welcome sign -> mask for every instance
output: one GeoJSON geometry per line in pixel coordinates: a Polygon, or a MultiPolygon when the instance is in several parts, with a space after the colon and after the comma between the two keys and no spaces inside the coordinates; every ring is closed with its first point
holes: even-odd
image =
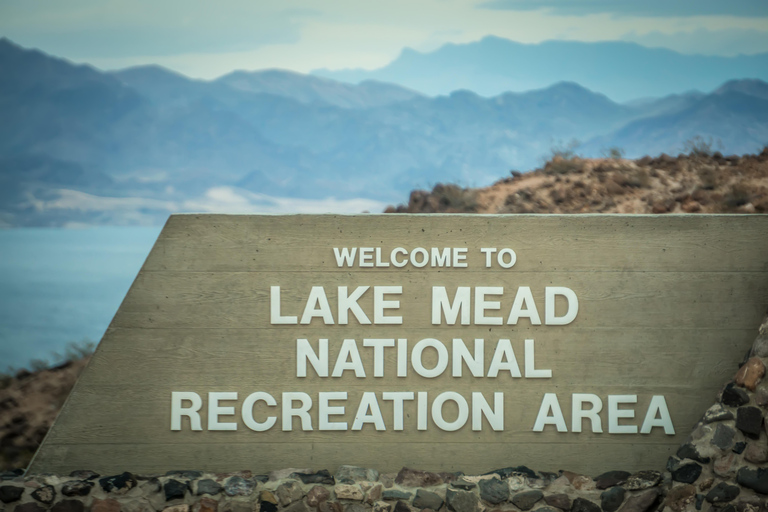
{"type": "Polygon", "coordinates": [[[542,470],[568,469],[589,473],[617,467],[630,470],[659,467],[684,439],[722,385],[732,377],[768,304],[768,216],[476,216],[466,215],[256,216],[182,215],[171,217],[71,397],[32,464],[32,472],[77,470],[158,472],[176,469],[267,471],[283,467],[333,468],[344,463],[395,471],[403,466],[476,472],[523,464],[542,470]]]}

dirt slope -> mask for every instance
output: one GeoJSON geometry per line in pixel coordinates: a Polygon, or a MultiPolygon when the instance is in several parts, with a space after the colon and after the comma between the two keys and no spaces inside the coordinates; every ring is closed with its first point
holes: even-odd
{"type": "Polygon", "coordinates": [[[615,159],[588,159],[555,157],[542,168],[523,174],[517,173],[486,188],[466,189],[451,185],[438,184],[431,192],[420,190],[412,191],[408,204],[387,208],[388,213],[671,213],[768,213],[768,146],[758,155],[729,156],[702,154],[681,155],[674,157],[663,155],[657,158],[645,157],[637,160],[615,159]]]}

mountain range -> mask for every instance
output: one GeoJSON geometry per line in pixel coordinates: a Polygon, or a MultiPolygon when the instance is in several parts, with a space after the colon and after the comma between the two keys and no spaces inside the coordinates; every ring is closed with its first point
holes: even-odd
{"type": "Polygon", "coordinates": [[[768,142],[768,84],[756,78],[725,81],[709,93],[694,91],[618,103],[575,82],[555,81],[544,88],[485,97],[466,89],[435,97],[413,87],[382,81],[376,77],[353,83],[281,70],[237,71],[211,81],[195,80],[154,65],[109,72],[79,65],[0,39],[0,112],[0,222],[9,225],[62,225],[102,223],[136,224],[161,222],[172,211],[372,211],[403,200],[412,189],[430,187],[439,181],[482,186],[515,169],[524,171],[541,165],[547,156],[567,148],[572,138],[581,140],[578,152],[591,157],[618,146],[630,157],[680,152],[693,137],[710,142],[726,153],[755,152],[768,142]]]}
{"type": "Polygon", "coordinates": [[[615,41],[598,42],[548,41],[537,44],[525,44],[494,36],[488,36],[478,41],[464,44],[447,44],[432,52],[420,52],[406,47],[394,61],[381,68],[372,70],[351,69],[341,70],[317,69],[315,75],[351,83],[372,79],[399,84],[433,95],[447,94],[458,89],[471,90],[483,96],[492,97],[506,92],[539,89],[560,81],[576,82],[589,89],[603,93],[615,101],[624,102],[644,97],[658,97],[689,90],[711,91],[728,80],[747,78],[768,80],[768,53],[730,57],[684,54],[661,48],[649,48],[634,43],[615,41]]]}

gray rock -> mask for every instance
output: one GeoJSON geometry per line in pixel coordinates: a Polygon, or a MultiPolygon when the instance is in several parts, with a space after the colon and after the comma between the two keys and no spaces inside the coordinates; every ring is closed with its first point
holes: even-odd
{"type": "Polygon", "coordinates": [[[682,445],[681,445],[676,454],[678,458],[683,459],[687,458],[701,463],[708,464],[711,458],[700,455],[696,447],[691,443],[687,443],[682,445]]]}
{"type": "Polygon", "coordinates": [[[723,450],[727,450],[731,448],[736,431],[724,424],[720,423],[717,426],[710,443],[723,450]]]}
{"type": "Polygon", "coordinates": [[[321,470],[314,473],[295,473],[291,476],[297,478],[301,480],[303,484],[314,484],[335,485],[335,478],[330,474],[328,470],[321,470]]]}
{"type": "Polygon", "coordinates": [[[624,489],[631,491],[642,490],[657,486],[662,481],[662,475],[660,471],[647,470],[645,471],[640,471],[631,475],[623,485],[624,489]]]}
{"type": "Polygon", "coordinates": [[[712,422],[729,420],[734,418],[733,413],[729,410],[725,408],[722,404],[715,404],[707,410],[702,418],[702,421],[707,424],[712,422]]]}
{"type": "Polygon", "coordinates": [[[609,471],[594,478],[596,488],[603,490],[614,486],[623,484],[632,475],[628,472],[624,471],[609,471]]]}
{"type": "MultiPolygon", "coordinates": [[[[45,512],[45,508],[37,503],[33,502],[29,502],[24,504],[18,505],[14,508],[14,512],[45,512]]],[[[81,509],[82,512],[82,506],[81,509]]]]}
{"type": "Polygon", "coordinates": [[[577,497],[573,502],[571,509],[571,512],[601,512],[600,507],[596,504],[586,499],[579,497],[577,497]]]}
{"type": "Polygon", "coordinates": [[[737,486],[730,485],[724,482],[721,482],[711,489],[707,494],[705,498],[709,503],[726,503],[735,499],[740,493],[740,488],[737,486]]]}
{"type": "Polygon", "coordinates": [[[80,480],[93,480],[99,477],[100,475],[94,471],[88,470],[77,470],[70,473],[69,476],[80,480]]]}
{"type": "Polygon", "coordinates": [[[522,465],[521,466],[509,467],[494,470],[484,474],[484,475],[497,474],[503,479],[505,479],[512,475],[520,475],[525,476],[531,478],[536,478],[537,476],[535,472],[526,466],[522,465]]]}
{"type": "Polygon", "coordinates": [[[747,467],[742,467],[737,474],[737,483],[762,494],[768,495],[768,468],[763,468],[751,469],[747,467]]]}
{"type": "Polygon", "coordinates": [[[163,489],[166,501],[170,501],[176,499],[184,499],[186,493],[189,487],[187,482],[182,482],[174,479],[170,479],[163,485],[163,489]]]}
{"type": "Polygon", "coordinates": [[[755,340],[752,347],[751,355],[761,357],[768,357],[768,335],[764,334],[760,334],[755,340]]]}
{"type": "Polygon", "coordinates": [[[479,480],[478,485],[480,492],[480,497],[485,501],[492,504],[499,504],[508,500],[509,496],[509,487],[506,482],[495,478],[479,480]]]}
{"type": "MultiPolygon", "coordinates": [[[[123,493],[137,486],[137,480],[130,472],[125,472],[119,475],[110,476],[99,479],[99,483],[103,490],[108,493],[111,492],[118,492],[123,493]]],[[[73,500],[64,500],[68,502],[73,500]]]]}
{"type": "Polygon", "coordinates": [[[363,504],[359,503],[347,503],[344,508],[344,512],[369,512],[363,504]]]}
{"type": "Polygon", "coordinates": [[[751,406],[737,408],[736,427],[747,435],[757,438],[762,430],[763,417],[760,408],[751,406]]]}
{"type": "Polygon", "coordinates": [[[282,508],[282,512],[309,512],[309,508],[305,502],[299,501],[294,503],[283,509],[282,508]]]}
{"type": "MultiPolygon", "coordinates": [[[[75,500],[62,500],[54,505],[50,510],[52,512],[84,512],[84,506],[82,502],[75,500]]],[[[29,510],[24,512],[30,512],[29,510]]]]}
{"type": "Polygon", "coordinates": [[[189,470],[174,470],[166,472],[166,476],[171,477],[179,478],[183,480],[193,480],[201,478],[203,476],[203,472],[199,471],[189,470]]]}
{"type": "Polygon", "coordinates": [[[14,502],[20,499],[24,492],[24,488],[15,486],[5,485],[0,487],[0,501],[6,504],[14,502]]]}
{"type": "Polygon", "coordinates": [[[698,464],[692,461],[691,463],[682,464],[672,472],[672,480],[683,483],[693,483],[698,479],[702,471],[702,467],[698,464]]]}
{"type": "Polygon", "coordinates": [[[82,480],[78,481],[68,482],[62,485],[61,490],[62,495],[69,497],[83,496],[87,496],[90,492],[94,485],[94,483],[86,480],[82,480]]]}
{"type": "Polygon", "coordinates": [[[646,512],[657,500],[661,493],[661,491],[657,488],[651,488],[628,498],[624,504],[619,510],[619,512],[646,512]]]}
{"type": "Polygon", "coordinates": [[[212,495],[217,495],[223,491],[223,487],[217,482],[211,479],[198,480],[197,484],[196,495],[200,496],[205,494],[212,495]]]}
{"type": "Polygon", "coordinates": [[[402,501],[397,501],[394,507],[394,512],[411,512],[410,508],[407,504],[402,501]]]}
{"type": "Polygon", "coordinates": [[[604,491],[601,495],[601,507],[604,512],[614,512],[622,505],[626,493],[624,488],[616,486],[604,491]]]}
{"type": "Polygon", "coordinates": [[[296,502],[302,499],[305,495],[304,491],[298,483],[294,481],[289,481],[278,486],[276,490],[276,495],[280,505],[285,508],[292,503],[296,502]]]}
{"type": "Polygon", "coordinates": [[[423,489],[418,489],[414,498],[413,503],[414,506],[420,509],[428,508],[436,511],[443,505],[443,499],[438,495],[432,492],[427,491],[423,489]]]}
{"type": "Polygon", "coordinates": [[[515,494],[511,499],[511,501],[515,506],[524,511],[530,510],[535,504],[543,498],[543,493],[539,490],[533,490],[515,494]]]}
{"type": "Polygon", "coordinates": [[[554,507],[548,506],[543,506],[538,508],[537,508],[532,512],[560,512],[560,509],[554,507]]]}
{"type": "Polygon", "coordinates": [[[253,480],[244,478],[240,476],[233,476],[228,479],[224,486],[225,493],[229,496],[248,496],[252,494],[257,484],[253,480]]]}
{"type": "Polygon", "coordinates": [[[749,396],[746,391],[734,385],[734,383],[730,383],[722,391],[720,400],[723,405],[734,407],[738,407],[747,404],[749,401],[749,396]]]}
{"type": "Polygon", "coordinates": [[[51,504],[55,501],[56,497],[56,493],[55,488],[49,485],[45,485],[38,488],[31,494],[34,499],[38,501],[47,505],[51,504]]]}
{"type": "Polygon", "coordinates": [[[474,493],[461,490],[457,491],[449,488],[446,492],[446,503],[448,509],[454,512],[478,512],[480,504],[478,496],[474,493]]]}
{"type": "Polygon", "coordinates": [[[474,488],[478,485],[476,483],[469,481],[463,478],[460,478],[450,483],[450,485],[455,488],[463,490],[469,490],[474,488]]]}
{"type": "Polygon", "coordinates": [[[387,489],[382,492],[382,499],[387,500],[401,500],[410,501],[412,493],[396,489],[387,489]]]}
{"type": "Polygon", "coordinates": [[[571,500],[567,494],[563,493],[558,493],[550,495],[544,497],[544,501],[549,505],[557,508],[564,511],[570,510],[572,505],[571,500]]]}
{"type": "Polygon", "coordinates": [[[747,443],[742,441],[743,442],[738,442],[734,444],[732,451],[737,454],[742,454],[745,449],[747,445],[747,443]]]}
{"type": "Polygon", "coordinates": [[[429,487],[445,483],[444,479],[440,474],[407,468],[402,468],[398,473],[395,479],[395,483],[408,487],[429,487]]]}
{"type": "Polygon", "coordinates": [[[379,472],[374,469],[371,469],[348,465],[342,465],[337,469],[335,476],[335,480],[342,483],[354,483],[360,481],[377,481],[379,477],[379,472]]]}

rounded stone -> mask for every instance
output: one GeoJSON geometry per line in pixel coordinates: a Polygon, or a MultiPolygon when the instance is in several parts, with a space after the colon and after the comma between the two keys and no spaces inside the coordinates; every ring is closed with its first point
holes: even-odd
{"type": "Polygon", "coordinates": [[[624,500],[626,492],[624,488],[616,486],[603,492],[600,497],[601,499],[601,507],[604,512],[615,512],[620,507],[624,500]]]}

